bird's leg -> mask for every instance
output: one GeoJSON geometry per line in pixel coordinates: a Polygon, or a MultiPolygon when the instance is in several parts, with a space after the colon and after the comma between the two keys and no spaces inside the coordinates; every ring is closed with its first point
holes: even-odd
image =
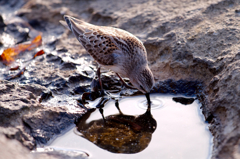
{"type": "Polygon", "coordinates": [[[101,90],[103,89],[102,85],[101,76],[101,72],[100,71],[101,67],[98,68],[96,73],[98,77],[101,90]]]}
{"type": "Polygon", "coordinates": [[[123,114],[119,107],[119,103],[117,99],[115,102],[115,105],[119,112],[119,114],[123,114]]]}
{"type": "Polygon", "coordinates": [[[97,74],[99,81],[101,91],[101,95],[105,94],[104,93],[102,83],[101,76],[101,72],[100,71],[101,67],[100,66],[97,70],[96,74],[97,74]]]}
{"type": "Polygon", "coordinates": [[[120,79],[120,80],[125,87],[131,89],[136,89],[136,88],[127,84],[121,77],[117,72],[116,74],[120,79]]]}
{"type": "Polygon", "coordinates": [[[103,109],[101,108],[99,108],[99,111],[102,116],[104,123],[106,122],[103,112],[103,109]]]}
{"type": "Polygon", "coordinates": [[[111,99],[103,97],[102,97],[98,104],[97,104],[96,108],[98,108],[100,113],[102,116],[104,122],[105,122],[105,118],[103,112],[103,108],[106,103],[111,99]]]}

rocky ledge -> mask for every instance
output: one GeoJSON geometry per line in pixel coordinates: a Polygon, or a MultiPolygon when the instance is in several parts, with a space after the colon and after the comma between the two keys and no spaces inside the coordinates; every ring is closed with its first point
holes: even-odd
{"type": "MultiPolygon", "coordinates": [[[[41,154],[29,154],[29,151],[35,149],[37,144],[45,144],[56,135],[64,131],[86,111],[77,106],[76,101],[84,91],[90,91],[90,84],[96,69],[96,64],[69,31],[60,25],[58,21],[66,14],[74,16],[94,24],[112,26],[124,29],[134,34],[142,40],[148,52],[148,61],[157,83],[153,90],[155,92],[191,95],[196,95],[202,104],[202,110],[206,120],[210,125],[210,130],[214,137],[212,159],[240,158],[240,126],[239,103],[240,87],[239,83],[240,77],[240,27],[240,2],[236,0],[219,0],[205,1],[181,0],[177,1],[165,0],[151,0],[115,1],[105,0],[101,1],[77,0],[70,1],[58,0],[47,1],[17,0],[0,0],[0,54],[7,48],[33,39],[35,33],[42,33],[42,45],[35,50],[20,54],[12,66],[7,66],[0,62],[0,141],[2,146],[0,150],[7,158],[13,158],[17,155],[21,158],[77,158],[84,158],[83,154],[72,155],[65,152],[45,152],[41,154]],[[45,54],[36,58],[30,62],[26,62],[40,49],[44,50],[45,54]],[[21,66],[19,70],[14,66],[21,66]],[[17,69],[9,69],[13,66],[17,69]]],[[[103,74],[104,88],[111,90],[121,89],[120,84],[113,73],[105,71],[103,74]]],[[[140,92],[131,92],[127,95],[136,94],[140,92]]]]}

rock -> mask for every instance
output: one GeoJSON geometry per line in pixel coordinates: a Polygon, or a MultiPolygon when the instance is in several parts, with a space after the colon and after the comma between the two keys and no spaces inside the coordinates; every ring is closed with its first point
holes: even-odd
{"type": "Polygon", "coordinates": [[[42,101],[46,101],[53,97],[52,92],[50,91],[46,91],[48,92],[42,92],[40,95],[39,100],[40,104],[42,101]]]}
{"type": "Polygon", "coordinates": [[[75,87],[73,90],[72,94],[83,94],[85,92],[90,92],[90,90],[86,88],[79,86],[80,87],[75,87]]]}
{"type": "Polygon", "coordinates": [[[57,63],[61,63],[64,61],[58,56],[56,56],[52,54],[47,54],[46,58],[47,56],[47,59],[48,62],[57,63]]]}
{"type": "Polygon", "coordinates": [[[174,101],[180,103],[184,105],[192,104],[193,103],[195,99],[193,98],[189,98],[179,97],[175,97],[171,99],[174,101]]]}
{"type": "Polygon", "coordinates": [[[75,111],[71,113],[69,111],[66,107],[50,107],[48,108],[41,105],[38,101],[38,97],[42,92],[46,91],[46,88],[36,84],[28,85],[19,85],[16,83],[5,81],[0,81],[0,132],[6,136],[11,139],[15,139],[21,142],[25,146],[30,149],[34,149],[36,145],[36,142],[41,143],[45,143],[51,139],[54,135],[59,134],[64,130],[69,127],[69,125],[73,124],[76,119],[83,113],[80,109],[75,109],[75,111]]]}
{"type": "Polygon", "coordinates": [[[72,63],[68,63],[64,62],[61,66],[61,67],[62,70],[67,69],[71,69],[69,70],[73,69],[76,69],[76,64],[72,63]]]}
{"type": "Polygon", "coordinates": [[[203,88],[203,84],[197,81],[180,80],[176,81],[172,80],[167,80],[165,81],[161,81],[155,84],[155,85],[151,92],[154,93],[158,93],[175,94],[182,94],[188,96],[192,96],[197,94],[201,92],[203,88]]]}
{"type": "Polygon", "coordinates": [[[15,140],[11,140],[6,138],[4,135],[0,134],[0,147],[1,159],[15,159],[16,157],[19,159],[43,159],[41,158],[50,159],[83,159],[88,158],[86,153],[79,151],[81,152],[75,151],[72,152],[61,150],[47,149],[40,152],[36,152],[30,153],[30,151],[25,147],[23,147],[21,143],[15,140]]]}
{"type": "Polygon", "coordinates": [[[6,26],[3,19],[1,15],[0,16],[0,31],[2,32],[3,31],[5,26],[6,26]]]}
{"type": "MultiPolygon", "coordinates": [[[[29,149],[34,149],[36,142],[45,143],[56,134],[60,133],[82,113],[81,109],[77,109],[74,113],[68,109],[69,105],[62,106],[58,103],[56,107],[47,107],[39,104],[38,99],[41,92],[52,92],[53,98],[61,98],[60,102],[67,100],[61,96],[69,97],[68,100],[73,101],[85,91],[90,91],[90,85],[94,74],[92,70],[96,70],[97,65],[75,38],[71,32],[61,26],[58,21],[63,19],[63,14],[68,14],[94,24],[112,26],[127,30],[137,36],[143,41],[148,53],[148,61],[156,80],[156,85],[151,92],[156,92],[191,95],[196,95],[202,104],[202,109],[214,138],[213,154],[212,158],[239,158],[240,154],[238,150],[240,138],[239,131],[239,82],[239,66],[240,54],[239,50],[240,28],[239,1],[230,0],[194,1],[190,0],[182,1],[157,0],[119,1],[110,2],[106,0],[101,2],[84,0],[78,1],[64,1],[60,3],[55,0],[30,1],[26,3],[21,0],[6,1],[2,0],[0,4],[1,15],[7,14],[7,9],[14,9],[19,17],[29,23],[32,28],[23,34],[29,35],[34,29],[43,32],[43,42],[47,42],[41,47],[46,50],[46,54],[30,63],[25,72],[21,77],[10,82],[3,80],[9,73],[8,67],[1,64],[0,101],[0,132],[9,138],[16,139],[29,149]]],[[[25,27],[14,21],[0,20],[0,29],[3,25],[9,31],[2,33],[9,35],[16,36],[17,41],[26,41],[25,36],[21,34],[25,27]]],[[[102,77],[104,89],[115,90],[121,90],[121,85],[117,77],[108,72],[103,72],[102,77]]],[[[140,94],[138,91],[133,92],[122,91],[126,95],[140,94]]],[[[1,39],[2,47],[12,44],[1,39]]],[[[23,61],[28,59],[21,54],[17,57],[23,61]]],[[[51,101],[50,98],[45,104],[51,101]]]]}
{"type": "Polygon", "coordinates": [[[50,148],[46,148],[44,149],[39,151],[35,151],[30,155],[35,159],[43,159],[41,158],[50,159],[88,159],[89,157],[89,156],[86,152],[75,150],[71,151],[67,150],[63,150],[59,149],[61,150],[50,148]]]}
{"type": "Polygon", "coordinates": [[[37,30],[40,31],[46,31],[46,27],[45,29],[46,24],[41,22],[41,21],[37,19],[33,19],[28,22],[31,26],[32,27],[37,30]]]}
{"type": "MultiPolygon", "coordinates": [[[[26,129],[22,120],[23,115],[30,113],[30,112],[40,108],[40,106],[36,100],[37,97],[39,92],[38,91],[32,90],[33,92],[29,91],[29,87],[24,88],[24,86],[19,86],[18,84],[10,82],[4,81],[0,81],[0,106],[1,104],[0,111],[0,128],[1,126],[0,132],[4,134],[8,137],[12,139],[16,139],[22,142],[23,144],[24,145],[30,149],[33,149],[36,145],[36,144],[33,138],[30,134],[29,130],[26,129]]],[[[36,86],[35,84],[35,86],[36,90],[38,90],[36,86]]]]}
{"type": "Polygon", "coordinates": [[[61,108],[55,107],[57,108],[50,108],[40,109],[34,113],[28,114],[23,117],[23,121],[31,131],[31,134],[36,141],[40,144],[46,144],[50,139],[59,134],[65,130],[71,125],[73,125],[75,120],[80,116],[74,113],[69,113],[67,109],[61,108]]]}
{"type": "Polygon", "coordinates": [[[29,31],[30,30],[26,27],[21,25],[22,24],[11,23],[13,24],[8,24],[6,27],[6,33],[7,33],[13,37],[16,44],[18,44],[26,41],[28,37],[29,31]]]}
{"type": "Polygon", "coordinates": [[[229,155],[233,158],[239,158],[239,153],[238,148],[239,150],[240,133],[240,129],[239,122],[240,118],[238,113],[240,108],[239,107],[240,98],[239,100],[240,91],[240,87],[239,83],[240,77],[239,70],[240,62],[239,60],[229,65],[218,75],[213,78],[210,83],[205,92],[209,96],[206,96],[205,103],[209,107],[206,107],[206,117],[213,116],[210,121],[211,125],[210,129],[214,136],[216,136],[213,141],[216,148],[214,150],[214,158],[224,158],[229,155]],[[234,144],[234,148],[232,147],[234,144]]]}
{"type": "MultiPolygon", "coordinates": [[[[37,24],[37,21],[45,21],[47,18],[47,20],[51,20],[50,22],[58,23],[61,19],[62,17],[60,11],[61,10],[55,9],[51,9],[49,5],[40,3],[34,1],[30,1],[24,5],[18,12],[18,15],[22,17],[24,16],[25,17],[29,20],[30,24],[34,27],[39,27],[35,25],[37,24]],[[28,11],[32,9],[33,9],[35,13],[36,14],[32,14],[32,13],[28,11]],[[55,18],[50,18],[50,17],[54,17],[55,18]]],[[[45,26],[48,24],[44,22],[45,23],[44,27],[45,26]]],[[[42,25],[42,22],[41,23],[42,25]]]]}
{"type": "Polygon", "coordinates": [[[15,140],[11,140],[6,138],[4,135],[0,134],[0,150],[1,156],[0,158],[3,159],[13,159],[17,157],[19,159],[30,159],[30,153],[29,155],[30,151],[25,147],[23,147],[21,143],[15,140]]]}

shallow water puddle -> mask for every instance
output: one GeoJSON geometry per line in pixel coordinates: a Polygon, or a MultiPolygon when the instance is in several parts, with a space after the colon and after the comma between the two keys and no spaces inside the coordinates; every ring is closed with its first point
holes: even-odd
{"type": "Polygon", "coordinates": [[[56,139],[44,148],[50,147],[55,149],[76,150],[83,151],[90,155],[88,157],[93,159],[106,158],[143,159],[151,157],[152,158],[177,159],[205,159],[210,158],[212,136],[208,130],[208,126],[204,121],[203,115],[201,114],[200,105],[197,101],[186,105],[180,103],[178,102],[185,98],[172,98],[177,96],[152,94],[151,97],[154,107],[151,111],[152,116],[146,112],[146,108],[144,106],[145,96],[127,97],[122,98],[119,102],[119,106],[123,114],[119,114],[119,112],[115,106],[115,101],[111,100],[104,106],[103,111],[105,117],[105,121],[103,120],[101,115],[98,110],[86,113],[77,125],[77,127],[72,129],[56,139]]]}

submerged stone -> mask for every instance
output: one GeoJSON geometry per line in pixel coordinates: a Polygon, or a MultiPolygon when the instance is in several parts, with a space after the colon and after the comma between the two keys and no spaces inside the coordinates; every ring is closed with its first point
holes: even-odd
{"type": "Polygon", "coordinates": [[[175,97],[174,96],[173,101],[178,102],[185,105],[188,105],[193,103],[195,99],[193,98],[189,98],[179,97],[175,97]]]}

